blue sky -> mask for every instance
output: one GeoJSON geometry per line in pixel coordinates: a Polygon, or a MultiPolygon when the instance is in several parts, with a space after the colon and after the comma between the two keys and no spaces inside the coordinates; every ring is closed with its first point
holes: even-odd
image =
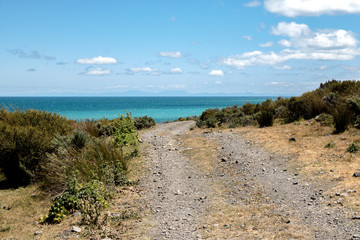
{"type": "Polygon", "coordinates": [[[344,80],[356,80],[360,78],[360,0],[164,0],[151,1],[147,0],[60,0],[0,0],[0,96],[107,96],[144,95],[297,95],[317,88],[321,82],[333,79],[344,80]]]}

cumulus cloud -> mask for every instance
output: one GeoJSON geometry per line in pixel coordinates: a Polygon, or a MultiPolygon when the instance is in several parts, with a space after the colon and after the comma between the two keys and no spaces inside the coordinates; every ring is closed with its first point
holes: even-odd
{"type": "Polygon", "coordinates": [[[159,56],[166,57],[175,58],[179,58],[183,57],[182,53],[179,51],[175,51],[177,52],[161,52],[160,51],[159,56]]]}
{"type": "Polygon", "coordinates": [[[245,4],[246,7],[256,7],[261,5],[261,4],[258,0],[255,0],[251,1],[245,4]]]}
{"type": "Polygon", "coordinates": [[[142,73],[140,72],[146,73],[157,72],[158,70],[154,68],[146,67],[136,67],[134,68],[130,68],[130,71],[134,73],[142,73]]]}
{"type": "Polygon", "coordinates": [[[275,35],[288,37],[288,39],[283,39],[277,43],[287,48],[277,53],[272,51],[267,53],[260,51],[247,52],[235,55],[222,60],[220,63],[240,69],[248,66],[261,65],[276,65],[283,66],[285,61],[294,60],[349,60],[353,59],[358,55],[360,55],[360,50],[358,47],[358,41],[352,32],[340,29],[336,30],[331,30],[327,29],[314,32],[305,24],[298,24],[294,22],[288,23],[284,22],[280,22],[277,26],[272,28],[272,33],[275,35]]]}
{"type": "Polygon", "coordinates": [[[209,72],[208,75],[213,76],[224,76],[224,72],[221,70],[213,70],[209,72]]]}
{"type": "Polygon", "coordinates": [[[272,47],[274,43],[270,41],[262,44],[259,44],[260,47],[272,47]]]}
{"type": "Polygon", "coordinates": [[[111,74],[111,70],[100,68],[89,68],[85,73],[85,75],[91,75],[96,76],[107,75],[111,74]]]}
{"type": "Polygon", "coordinates": [[[360,14],[360,0],[341,0],[343,1],[335,0],[265,0],[264,3],[265,8],[270,12],[289,17],[306,16],[318,16],[326,14],[328,15],[343,14],[360,14]]]}
{"type": "Polygon", "coordinates": [[[89,58],[81,58],[76,60],[77,63],[82,64],[115,64],[119,62],[114,58],[110,57],[106,57],[98,56],[99,57],[89,58]]]}
{"type": "Polygon", "coordinates": [[[11,54],[20,58],[38,59],[44,59],[49,61],[57,59],[55,57],[43,55],[38,52],[39,51],[34,50],[27,52],[19,48],[17,49],[10,49],[7,51],[11,54]]]}
{"type": "Polygon", "coordinates": [[[178,74],[183,73],[183,70],[181,68],[177,67],[178,68],[172,68],[170,71],[170,73],[174,74],[178,74]]]}

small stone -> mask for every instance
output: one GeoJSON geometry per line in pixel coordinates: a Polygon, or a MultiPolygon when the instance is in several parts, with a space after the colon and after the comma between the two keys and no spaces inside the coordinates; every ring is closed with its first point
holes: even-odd
{"type": "Polygon", "coordinates": [[[293,137],[288,140],[291,141],[295,142],[297,140],[293,137]]]}
{"type": "Polygon", "coordinates": [[[44,234],[43,233],[43,231],[38,231],[34,232],[34,234],[35,236],[40,235],[44,234]]]}
{"type": "Polygon", "coordinates": [[[296,182],[293,182],[293,185],[298,185],[298,182],[294,181],[296,182]]]}
{"type": "Polygon", "coordinates": [[[72,232],[80,233],[81,232],[81,228],[80,228],[76,226],[72,226],[71,231],[72,232]]]}
{"type": "Polygon", "coordinates": [[[360,177],[360,172],[355,172],[353,175],[353,177],[360,177]]]}
{"type": "Polygon", "coordinates": [[[227,162],[229,160],[225,157],[223,157],[222,159],[221,157],[221,162],[227,162]]]}

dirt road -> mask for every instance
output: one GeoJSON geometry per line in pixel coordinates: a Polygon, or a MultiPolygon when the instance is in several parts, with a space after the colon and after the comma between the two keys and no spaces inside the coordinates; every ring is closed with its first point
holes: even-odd
{"type": "Polygon", "coordinates": [[[204,132],[203,130],[189,131],[194,122],[177,122],[166,124],[159,124],[153,129],[144,133],[142,137],[145,143],[149,144],[147,151],[147,157],[151,164],[146,179],[141,183],[147,191],[147,199],[151,214],[152,229],[146,233],[150,239],[360,239],[360,220],[352,218],[356,214],[332,201],[331,196],[326,196],[323,192],[327,185],[312,182],[297,173],[295,169],[290,169],[287,163],[289,159],[266,152],[256,146],[239,134],[229,132],[204,132]],[[201,163],[211,165],[211,173],[204,174],[201,168],[201,163]],[[195,162],[193,156],[200,156],[201,151],[207,159],[197,158],[195,162]]]}

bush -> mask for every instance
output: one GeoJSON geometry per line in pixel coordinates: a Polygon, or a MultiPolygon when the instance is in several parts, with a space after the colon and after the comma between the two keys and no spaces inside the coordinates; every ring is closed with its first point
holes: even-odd
{"type": "Polygon", "coordinates": [[[54,151],[54,147],[51,142],[55,136],[65,134],[71,131],[74,123],[56,114],[33,110],[9,112],[3,109],[0,112],[0,168],[4,174],[7,182],[9,186],[17,186],[26,185],[33,181],[37,180],[37,174],[41,169],[42,164],[46,158],[46,154],[54,151]]]}
{"type": "Polygon", "coordinates": [[[146,116],[142,117],[134,117],[134,123],[135,127],[139,130],[147,128],[149,128],[156,125],[156,124],[153,118],[146,116]]]}
{"type": "Polygon", "coordinates": [[[359,146],[357,146],[355,142],[354,142],[350,144],[347,149],[347,152],[352,153],[353,153],[357,152],[360,148],[359,146]]]}
{"type": "Polygon", "coordinates": [[[325,147],[326,148],[334,148],[335,144],[332,142],[330,142],[326,144],[325,147]]]}
{"type": "Polygon", "coordinates": [[[343,132],[347,129],[348,125],[352,122],[353,116],[352,112],[349,111],[346,106],[342,105],[343,104],[339,104],[334,108],[330,108],[329,111],[332,116],[333,116],[335,129],[334,133],[338,134],[343,132]]]}
{"type": "Polygon", "coordinates": [[[274,115],[273,110],[270,108],[266,108],[262,110],[261,110],[257,117],[257,120],[261,128],[262,127],[266,127],[271,126],[273,125],[274,115]]]}
{"type": "Polygon", "coordinates": [[[82,184],[78,182],[76,178],[70,181],[64,193],[59,196],[54,200],[53,204],[50,209],[48,214],[41,219],[41,223],[51,223],[49,224],[59,223],[68,215],[73,212],[77,210],[81,211],[82,216],[82,220],[84,223],[97,224],[103,208],[105,208],[109,205],[108,201],[111,197],[110,191],[106,189],[102,183],[96,180],[92,180],[86,184],[82,184]]]}
{"type": "Polygon", "coordinates": [[[216,127],[217,119],[215,117],[211,117],[207,119],[206,122],[206,126],[209,128],[214,128],[216,127]]]}

